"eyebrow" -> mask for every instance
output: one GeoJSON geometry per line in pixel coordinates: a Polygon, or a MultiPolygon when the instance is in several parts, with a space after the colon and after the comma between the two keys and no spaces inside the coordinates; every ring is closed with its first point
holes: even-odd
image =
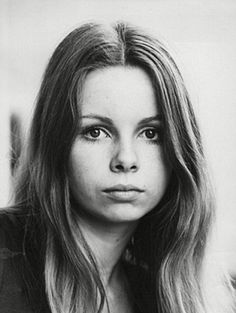
{"type": "MultiPolygon", "coordinates": [[[[99,120],[109,125],[113,125],[113,120],[107,117],[95,114],[87,114],[89,115],[85,115],[81,116],[81,119],[94,119],[99,120]]],[[[157,115],[145,118],[142,119],[138,124],[140,125],[152,122],[158,121],[162,121],[162,117],[161,114],[157,114],[157,115]]]]}

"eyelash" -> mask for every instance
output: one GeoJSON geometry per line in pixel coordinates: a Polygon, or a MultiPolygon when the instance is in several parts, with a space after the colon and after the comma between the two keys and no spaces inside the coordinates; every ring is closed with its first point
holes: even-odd
{"type": "Polygon", "coordinates": [[[151,143],[161,143],[162,139],[162,134],[161,127],[149,127],[145,129],[140,133],[143,134],[148,131],[150,131],[154,132],[154,136],[158,138],[150,138],[146,137],[147,141],[149,141],[151,143]]]}
{"type": "Polygon", "coordinates": [[[108,131],[105,130],[104,127],[100,126],[93,126],[89,127],[85,127],[84,130],[83,128],[81,133],[86,139],[87,140],[91,141],[95,141],[99,140],[99,137],[94,137],[87,135],[90,133],[91,136],[91,134],[92,131],[99,130],[101,133],[101,131],[105,134],[107,138],[110,137],[111,137],[108,132],[108,131]]]}
{"type": "MultiPolygon", "coordinates": [[[[95,125],[97,126],[86,127],[82,128],[81,135],[87,140],[93,142],[98,141],[100,136],[101,132],[104,133],[106,139],[107,138],[111,138],[112,137],[110,134],[108,130],[104,129],[104,127],[103,126],[95,125]],[[91,134],[92,131],[96,131],[97,129],[99,132],[97,137],[92,137],[91,134]]],[[[160,126],[159,127],[155,127],[151,126],[153,127],[148,127],[142,130],[139,136],[145,134],[145,132],[149,131],[153,131],[156,138],[150,138],[146,137],[146,139],[149,143],[160,144],[162,141],[162,130],[160,126]]]]}

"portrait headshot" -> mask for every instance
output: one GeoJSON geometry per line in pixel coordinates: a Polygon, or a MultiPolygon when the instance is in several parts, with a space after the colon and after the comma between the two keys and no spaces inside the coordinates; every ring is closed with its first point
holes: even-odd
{"type": "Polygon", "coordinates": [[[1,59],[2,77],[0,115],[0,312],[8,313],[234,313],[236,309],[236,217],[235,204],[236,112],[235,99],[236,59],[235,50],[236,4],[232,1],[219,2],[187,1],[114,1],[52,0],[45,2],[24,0],[20,2],[10,0],[1,3],[1,59]]]}

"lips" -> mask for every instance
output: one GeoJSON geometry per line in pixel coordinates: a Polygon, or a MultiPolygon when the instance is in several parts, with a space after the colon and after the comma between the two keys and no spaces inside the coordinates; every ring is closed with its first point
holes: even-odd
{"type": "Polygon", "coordinates": [[[144,190],[137,187],[138,186],[130,185],[123,185],[119,184],[105,189],[103,191],[109,198],[119,202],[127,202],[136,200],[144,191],[144,190]]]}

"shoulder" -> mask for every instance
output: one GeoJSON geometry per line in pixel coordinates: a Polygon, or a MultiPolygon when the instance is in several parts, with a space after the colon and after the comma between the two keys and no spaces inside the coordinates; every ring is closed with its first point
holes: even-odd
{"type": "Polygon", "coordinates": [[[20,262],[23,255],[18,251],[13,250],[9,244],[9,232],[8,227],[10,223],[8,218],[1,217],[0,220],[0,307],[2,313],[10,313],[19,312],[30,313],[32,312],[28,306],[16,270],[16,265],[20,262]]]}

